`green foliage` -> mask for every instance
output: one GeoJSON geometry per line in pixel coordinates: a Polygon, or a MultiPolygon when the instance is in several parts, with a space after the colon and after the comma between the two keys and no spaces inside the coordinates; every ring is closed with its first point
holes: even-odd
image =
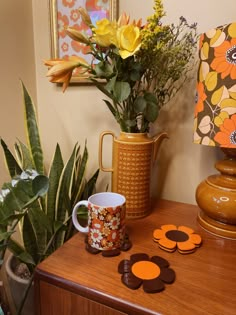
{"type": "MultiPolygon", "coordinates": [[[[1,139],[1,145],[3,150],[7,168],[12,181],[4,184],[0,193],[0,252],[2,257],[4,256],[6,248],[10,250],[33,271],[36,265],[59,247],[72,236],[75,231],[71,219],[72,210],[75,204],[82,198],[86,198],[93,193],[96,183],[98,175],[98,170],[94,173],[90,179],[86,180],[85,176],[88,159],[88,154],[86,143],[83,152],[78,144],[75,145],[68,161],[64,163],[59,144],[58,143],[47,175],[43,162],[43,155],[37,121],[35,108],[29,95],[24,85],[22,84],[28,146],[18,141],[15,144],[15,156],[11,153],[3,139],[1,139]],[[14,236],[14,231],[18,225],[21,236],[21,244],[15,241],[14,236]]],[[[82,218],[85,217],[86,212],[82,208],[80,212],[82,218]]]]}

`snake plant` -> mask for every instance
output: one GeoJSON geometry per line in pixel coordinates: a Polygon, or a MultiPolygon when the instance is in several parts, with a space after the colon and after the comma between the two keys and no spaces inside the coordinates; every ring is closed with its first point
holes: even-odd
{"type": "MultiPolygon", "coordinates": [[[[43,150],[41,144],[35,108],[31,98],[24,84],[22,82],[23,99],[26,127],[27,145],[18,140],[14,146],[15,154],[11,153],[3,139],[0,140],[11,181],[4,184],[0,196],[0,252],[3,254],[6,247],[23,262],[27,264],[28,268],[32,272],[37,264],[44,259],[59,247],[74,234],[74,228],[71,219],[71,215],[73,207],[80,199],[84,199],[93,193],[98,175],[98,169],[88,181],[85,176],[88,159],[88,151],[85,143],[82,153],[80,146],[76,143],[67,162],[64,162],[59,144],[56,145],[55,152],[48,172],[45,171],[43,150]],[[14,238],[14,231],[17,224],[19,224],[19,229],[22,240],[18,243],[14,238]]],[[[86,211],[82,209],[79,214],[82,217],[86,215],[86,211]]]]}

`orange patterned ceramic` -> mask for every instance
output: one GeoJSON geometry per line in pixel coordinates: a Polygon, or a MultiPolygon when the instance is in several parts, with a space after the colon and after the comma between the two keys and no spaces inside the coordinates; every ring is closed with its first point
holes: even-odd
{"type": "Polygon", "coordinates": [[[126,197],[126,214],[127,218],[140,218],[146,216],[150,211],[150,182],[152,165],[156,158],[159,147],[163,139],[168,137],[166,133],[161,133],[152,138],[148,137],[147,133],[129,133],[121,132],[119,137],[117,139],[112,131],[105,131],[100,135],[99,152],[99,163],[101,171],[112,172],[112,191],[122,194],[126,197]],[[104,168],[102,164],[102,156],[103,138],[107,135],[111,135],[113,138],[113,149],[112,168],[104,168]]]}
{"type": "Polygon", "coordinates": [[[125,197],[119,194],[115,193],[107,192],[98,193],[91,196],[86,200],[81,201],[76,204],[73,210],[72,215],[72,220],[75,227],[79,231],[84,233],[88,233],[88,244],[92,247],[98,250],[112,250],[121,248],[123,244],[125,236],[125,218],[126,202],[125,197]],[[88,209],[88,225],[85,227],[81,226],[77,218],[77,211],[80,206],[86,206],[88,209]]]}

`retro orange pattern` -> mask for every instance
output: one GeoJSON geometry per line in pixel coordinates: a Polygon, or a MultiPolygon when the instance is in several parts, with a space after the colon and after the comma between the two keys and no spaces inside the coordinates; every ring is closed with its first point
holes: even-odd
{"type": "Polygon", "coordinates": [[[229,148],[236,148],[236,22],[226,25],[220,26],[201,35],[199,43],[199,54],[200,60],[198,73],[197,96],[194,117],[194,142],[207,145],[224,147],[229,148]]]}
{"type": "Polygon", "coordinates": [[[83,44],[77,42],[67,36],[65,30],[68,26],[73,27],[83,32],[88,32],[88,27],[84,23],[78,10],[79,6],[85,8],[88,12],[90,16],[93,23],[99,19],[104,18],[110,18],[110,0],[57,0],[57,12],[58,34],[58,47],[60,54],[60,58],[68,59],[68,56],[74,56],[82,55],[85,60],[90,63],[91,55],[85,55],[87,52],[87,47],[83,44]]]}

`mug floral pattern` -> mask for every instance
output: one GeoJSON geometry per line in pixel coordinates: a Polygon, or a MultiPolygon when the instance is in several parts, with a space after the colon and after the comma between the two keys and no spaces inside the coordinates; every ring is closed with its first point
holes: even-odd
{"type": "Polygon", "coordinates": [[[125,234],[125,203],[121,206],[113,207],[100,207],[89,203],[88,207],[89,213],[89,219],[88,223],[89,229],[88,240],[88,244],[94,248],[102,250],[111,250],[115,249],[120,248],[123,242],[125,234]]]}

